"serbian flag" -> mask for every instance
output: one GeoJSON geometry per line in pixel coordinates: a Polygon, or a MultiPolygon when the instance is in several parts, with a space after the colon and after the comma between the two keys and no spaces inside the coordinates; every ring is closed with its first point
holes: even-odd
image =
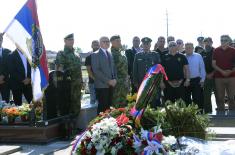
{"type": "Polygon", "coordinates": [[[31,65],[32,70],[31,74],[31,78],[33,90],[33,101],[37,101],[41,99],[43,95],[43,89],[45,89],[48,84],[48,69],[47,64],[46,51],[43,43],[42,36],[40,30],[39,22],[37,13],[37,9],[35,0],[28,0],[25,4],[16,15],[4,32],[16,45],[24,54],[31,65]]]}

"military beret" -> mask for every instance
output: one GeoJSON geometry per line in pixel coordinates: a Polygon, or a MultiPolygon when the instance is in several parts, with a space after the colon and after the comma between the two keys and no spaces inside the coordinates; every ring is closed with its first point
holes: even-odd
{"type": "Polygon", "coordinates": [[[141,39],[141,42],[144,43],[151,43],[152,41],[150,38],[146,37],[145,37],[141,39]]]}
{"type": "Polygon", "coordinates": [[[208,37],[204,39],[203,42],[212,42],[213,44],[212,38],[210,37],[208,37]]]}
{"type": "Polygon", "coordinates": [[[198,41],[203,41],[204,39],[204,37],[200,36],[202,37],[198,37],[197,40],[198,41]]]}
{"type": "Polygon", "coordinates": [[[113,41],[117,39],[120,39],[120,36],[118,35],[113,35],[110,39],[110,41],[113,41]]]}
{"type": "Polygon", "coordinates": [[[73,34],[68,34],[68,35],[63,38],[65,39],[74,39],[74,34],[72,33],[73,34]]]}

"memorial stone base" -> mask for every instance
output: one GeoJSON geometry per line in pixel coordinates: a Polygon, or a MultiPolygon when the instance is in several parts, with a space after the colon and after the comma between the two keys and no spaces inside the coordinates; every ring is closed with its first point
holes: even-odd
{"type": "Polygon", "coordinates": [[[46,126],[39,127],[29,126],[7,125],[1,125],[0,128],[0,142],[8,143],[7,142],[13,143],[17,142],[18,143],[47,143],[52,141],[60,137],[59,129],[60,125],[59,123],[54,123],[56,124],[53,124],[46,126]]]}

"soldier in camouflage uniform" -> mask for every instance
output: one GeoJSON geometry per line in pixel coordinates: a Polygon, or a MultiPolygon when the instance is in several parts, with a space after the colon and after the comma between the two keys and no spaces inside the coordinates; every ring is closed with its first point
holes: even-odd
{"type": "Polygon", "coordinates": [[[57,55],[56,59],[58,70],[62,70],[66,76],[66,80],[71,80],[71,100],[69,112],[72,114],[78,115],[80,111],[81,107],[81,96],[82,80],[81,61],[79,56],[77,56],[74,52],[73,43],[74,45],[74,38],[73,34],[69,34],[71,35],[67,35],[64,39],[65,44],[64,49],[64,51],[60,51],[57,55]]]}
{"type": "Polygon", "coordinates": [[[114,89],[113,100],[113,106],[118,107],[122,107],[126,105],[126,97],[129,92],[129,83],[128,70],[128,66],[127,59],[124,52],[122,49],[121,40],[119,35],[115,35],[111,37],[110,40],[112,44],[111,51],[116,69],[117,73],[117,83],[114,89]]]}

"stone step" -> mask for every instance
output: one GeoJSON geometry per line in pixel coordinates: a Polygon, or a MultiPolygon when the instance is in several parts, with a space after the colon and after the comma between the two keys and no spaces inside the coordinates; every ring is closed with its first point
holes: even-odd
{"type": "Polygon", "coordinates": [[[210,127],[208,128],[207,129],[207,130],[209,134],[212,133],[214,135],[211,140],[216,141],[234,140],[235,140],[235,127],[210,127]]]}
{"type": "Polygon", "coordinates": [[[235,140],[235,138],[215,138],[217,137],[213,138],[212,137],[211,141],[222,141],[235,140]]]}
{"type": "Polygon", "coordinates": [[[22,150],[16,152],[11,154],[12,155],[32,155],[30,154],[35,155],[33,154],[37,155],[41,154],[46,155],[50,155],[55,154],[53,153],[67,148],[71,146],[72,144],[72,142],[70,141],[56,141],[58,142],[53,142],[49,144],[43,145],[35,145],[25,144],[21,144],[22,150]]]}
{"type": "Polygon", "coordinates": [[[235,127],[235,116],[233,115],[209,115],[210,121],[212,127],[235,127]]]}
{"type": "Polygon", "coordinates": [[[6,155],[14,153],[22,150],[22,147],[21,146],[9,145],[0,145],[0,155],[6,155]]]}

